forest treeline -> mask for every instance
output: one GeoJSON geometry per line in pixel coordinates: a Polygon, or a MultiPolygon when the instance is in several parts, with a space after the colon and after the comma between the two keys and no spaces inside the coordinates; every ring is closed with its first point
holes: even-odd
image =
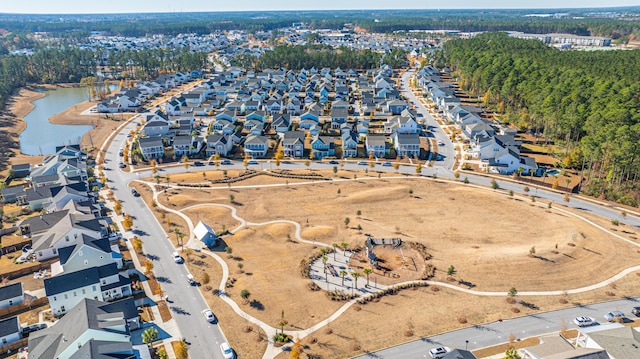
{"type": "MultiPolygon", "coordinates": [[[[339,67],[343,69],[353,68],[356,69],[369,69],[379,67],[382,56],[381,54],[370,50],[358,50],[342,47],[335,49],[327,45],[312,45],[298,46],[283,45],[274,47],[273,51],[269,51],[258,57],[246,54],[238,56],[231,60],[231,65],[243,67],[243,68],[258,71],[268,68],[309,69],[313,67],[320,68],[326,67],[333,68],[339,67]]],[[[397,49],[384,55],[384,62],[393,67],[397,67],[407,60],[403,51],[397,49]]]]}
{"type": "MultiPolygon", "coordinates": [[[[67,37],[74,37],[78,39],[85,37],[92,31],[104,31],[112,35],[135,37],[156,34],[176,35],[182,33],[208,34],[214,31],[243,30],[253,33],[260,31],[269,31],[290,26],[295,22],[303,22],[311,29],[341,29],[345,23],[350,23],[372,32],[388,33],[395,31],[418,30],[456,30],[468,32],[483,31],[518,31],[534,33],[567,33],[579,35],[607,36],[615,39],[631,35],[640,37],[640,22],[630,19],[623,19],[584,17],[586,10],[574,10],[565,18],[543,17],[526,17],[528,10],[383,10],[249,12],[128,14],[92,15],[65,15],[65,22],[53,15],[28,15],[0,14],[0,21],[4,29],[17,32],[52,32],[67,37]]],[[[621,9],[609,9],[620,13],[621,9]]],[[[608,9],[599,9],[602,13],[608,9]]]]}
{"type": "MultiPolygon", "coordinates": [[[[0,56],[0,105],[4,105],[8,97],[18,88],[31,84],[80,83],[82,78],[95,76],[102,59],[99,55],[104,51],[81,50],[76,47],[63,47],[53,48],[47,47],[36,50],[32,56],[18,55],[10,55],[0,56]]],[[[205,68],[207,61],[207,53],[192,53],[187,49],[154,49],[150,50],[112,52],[109,57],[109,62],[112,71],[120,73],[119,77],[133,79],[150,79],[160,74],[181,71],[188,71],[205,68]]]]}
{"type": "Polygon", "coordinates": [[[462,89],[479,96],[484,96],[486,104],[505,114],[505,119],[515,124],[521,129],[539,133],[562,144],[565,148],[563,165],[582,171],[587,183],[582,189],[588,194],[630,205],[637,206],[640,198],[638,179],[640,172],[640,66],[640,50],[624,51],[562,51],[547,47],[537,40],[523,40],[510,37],[503,33],[486,33],[467,40],[452,40],[444,45],[446,60],[459,78],[462,89]]]}

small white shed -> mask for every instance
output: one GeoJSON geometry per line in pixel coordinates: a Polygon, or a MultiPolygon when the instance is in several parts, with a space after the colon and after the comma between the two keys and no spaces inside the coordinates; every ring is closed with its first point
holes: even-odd
{"type": "Polygon", "coordinates": [[[194,227],[194,234],[196,238],[202,242],[208,247],[214,246],[217,240],[217,236],[214,230],[210,227],[201,221],[194,227]]]}

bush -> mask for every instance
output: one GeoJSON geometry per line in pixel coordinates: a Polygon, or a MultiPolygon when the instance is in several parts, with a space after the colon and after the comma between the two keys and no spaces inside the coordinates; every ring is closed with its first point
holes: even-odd
{"type": "Polygon", "coordinates": [[[281,332],[277,332],[273,337],[274,342],[281,343],[287,343],[291,341],[291,336],[281,332]]]}

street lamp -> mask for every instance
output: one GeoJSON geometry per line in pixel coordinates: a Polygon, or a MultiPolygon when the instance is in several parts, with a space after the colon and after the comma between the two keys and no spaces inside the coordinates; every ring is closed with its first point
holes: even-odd
{"type": "Polygon", "coordinates": [[[465,340],[465,350],[468,350],[468,346],[469,340],[465,340]]]}

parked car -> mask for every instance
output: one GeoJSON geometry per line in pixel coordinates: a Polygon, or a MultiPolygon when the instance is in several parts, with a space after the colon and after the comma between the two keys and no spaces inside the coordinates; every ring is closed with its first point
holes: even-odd
{"type": "Polygon", "coordinates": [[[235,355],[233,351],[227,342],[223,342],[220,346],[220,348],[224,358],[227,359],[234,359],[235,357],[235,355]]]}
{"type": "Polygon", "coordinates": [[[360,161],[356,164],[361,165],[367,165],[367,162],[365,161],[360,161]]]}
{"type": "Polygon", "coordinates": [[[247,163],[251,165],[256,165],[259,163],[255,160],[249,160],[247,163]]]}
{"type": "Polygon", "coordinates": [[[207,164],[207,165],[212,166],[216,165],[215,164],[215,162],[213,161],[209,161],[207,164]]]}
{"type": "Polygon", "coordinates": [[[111,232],[113,233],[109,233],[108,238],[111,241],[120,240],[118,239],[122,238],[122,234],[119,232],[111,232]]]}
{"type": "Polygon", "coordinates": [[[197,284],[197,283],[194,278],[191,274],[188,274],[187,277],[188,283],[192,286],[196,286],[197,284]]]}
{"type": "Polygon", "coordinates": [[[623,320],[625,317],[624,313],[620,311],[613,311],[605,314],[604,319],[610,322],[617,320],[623,320]]]}
{"type": "Polygon", "coordinates": [[[216,318],[212,311],[210,309],[206,309],[202,311],[202,313],[206,320],[210,323],[214,323],[216,320],[216,318]]]}
{"type": "Polygon", "coordinates": [[[581,317],[576,317],[573,322],[578,326],[580,327],[589,326],[593,325],[597,323],[594,318],[589,317],[585,316],[579,316],[581,317]]]}
{"type": "Polygon", "coordinates": [[[131,192],[134,197],[139,197],[140,195],[135,188],[133,188],[132,187],[131,192]]]}
{"type": "Polygon", "coordinates": [[[385,162],[384,161],[383,166],[387,167],[391,167],[392,165],[392,163],[390,162],[385,162]]]}
{"type": "Polygon", "coordinates": [[[179,254],[178,252],[174,252],[173,251],[172,256],[175,262],[179,264],[183,263],[183,259],[179,254]]]}
{"type": "Polygon", "coordinates": [[[119,156],[122,157],[123,157],[124,151],[123,147],[122,149],[121,147],[119,150],[119,156]]]}
{"type": "Polygon", "coordinates": [[[119,168],[125,168],[126,166],[124,162],[120,161],[119,164],[119,168]]]}
{"type": "Polygon", "coordinates": [[[201,167],[199,166],[205,166],[205,164],[204,163],[199,161],[196,161],[192,164],[195,166],[201,167]]]}
{"type": "Polygon", "coordinates": [[[227,159],[223,160],[221,162],[222,165],[231,165],[231,161],[227,159]]]}
{"type": "Polygon", "coordinates": [[[335,160],[331,160],[330,159],[329,164],[335,165],[339,164],[339,162],[335,160]]]}
{"type": "Polygon", "coordinates": [[[446,347],[437,347],[429,350],[429,355],[432,357],[430,358],[439,359],[443,357],[449,352],[450,352],[450,348],[446,347]]]}
{"type": "Polygon", "coordinates": [[[22,334],[24,335],[28,335],[29,333],[43,329],[47,328],[47,324],[43,323],[38,323],[36,324],[35,324],[25,327],[22,328],[22,334]]]}
{"type": "Polygon", "coordinates": [[[631,313],[637,316],[640,316],[640,307],[634,307],[631,311],[631,313]]]}

